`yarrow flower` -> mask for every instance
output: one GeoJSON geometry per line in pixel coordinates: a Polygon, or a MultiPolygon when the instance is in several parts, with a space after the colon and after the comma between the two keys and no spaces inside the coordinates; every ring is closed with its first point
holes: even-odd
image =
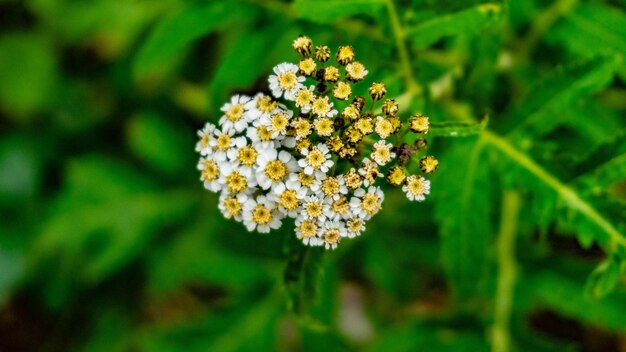
{"type": "Polygon", "coordinates": [[[397,101],[385,98],[387,91],[383,82],[375,82],[363,92],[357,92],[353,84],[365,79],[369,71],[357,60],[352,46],[341,46],[334,52],[327,45],[316,45],[308,36],[300,36],[291,43],[299,57],[298,61],[279,63],[268,78],[270,95],[259,93],[253,96],[233,95],[221,108],[217,125],[208,122],[199,131],[195,150],[201,155],[197,165],[203,186],[211,192],[219,193],[218,208],[225,218],[243,223],[247,230],[265,233],[281,227],[285,218],[295,219],[294,235],[305,245],[335,249],[343,240],[358,237],[365,231],[367,222],[383,208],[385,189],[380,183],[401,188],[410,201],[424,201],[430,193],[430,181],[425,178],[437,169],[439,162],[431,155],[418,155],[427,149],[426,135],[429,129],[429,118],[421,114],[414,114],[403,122],[397,101]],[[418,134],[412,145],[404,142],[407,133],[418,134]]]}

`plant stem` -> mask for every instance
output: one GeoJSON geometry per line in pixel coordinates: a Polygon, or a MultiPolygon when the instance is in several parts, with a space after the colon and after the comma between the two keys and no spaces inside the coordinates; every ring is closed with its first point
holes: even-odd
{"type": "Polygon", "coordinates": [[[408,50],[405,41],[405,33],[400,22],[395,5],[392,0],[386,0],[386,3],[393,32],[400,58],[401,63],[404,73],[405,82],[408,89],[412,96],[419,96],[422,92],[422,88],[416,80],[415,80],[409,57],[408,50]]]}
{"type": "Polygon", "coordinates": [[[515,236],[517,231],[521,199],[519,191],[505,190],[503,194],[502,208],[500,230],[497,239],[498,274],[497,287],[494,306],[494,324],[491,333],[491,350],[494,352],[509,352],[511,347],[510,328],[511,309],[512,305],[517,271],[515,257],[515,236]]]}

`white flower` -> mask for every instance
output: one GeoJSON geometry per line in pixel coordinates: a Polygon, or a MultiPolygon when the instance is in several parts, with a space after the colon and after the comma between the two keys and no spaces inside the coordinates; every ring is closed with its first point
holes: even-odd
{"type": "Polygon", "coordinates": [[[321,97],[316,97],[311,104],[311,112],[315,115],[319,117],[333,117],[339,112],[335,109],[333,109],[333,103],[329,101],[329,99],[326,95],[321,97]]]}
{"type": "Polygon", "coordinates": [[[348,199],[346,195],[339,195],[335,198],[326,199],[330,202],[330,209],[331,213],[329,217],[332,220],[336,220],[345,219],[349,218],[353,216],[351,207],[348,199]]]}
{"type": "Polygon", "coordinates": [[[256,176],[258,184],[261,188],[266,190],[284,183],[284,182],[290,178],[295,178],[295,172],[298,171],[298,166],[296,161],[290,153],[286,151],[278,151],[274,149],[269,149],[263,151],[258,157],[258,167],[256,170],[256,176]]]}
{"type": "Polygon", "coordinates": [[[310,150],[302,149],[301,154],[305,157],[298,161],[298,165],[303,168],[306,174],[311,175],[315,172],[318,171],[325,173],[333,166],[334,162],[330,159],[331,157],[328,147],[324,143],[320,143],[316,146],[315,146],[310,150]]]}
{"type": "Polygon", "coordinates": [[[297,179],[293,174],[291,178],[287,180],[283,183],[279,184],[269,193],[267,197],[278,205],[278,209],[287,216],[295,218],[301,210],[300,207],[301,202],[305,197],[307,193],[307,189],[300,184],[297,179]]]}
{"type": "Polygon", "coordinates": [[[379,187],[370,186],[366,192],[364,189],[360,188],[355,191],[350,203],[353,213],[354,214],[364,219],[369,219],[378,212],[381,208],[382,203],[384,199],[384,194],[379,187]]]}
{"type": "Polygon", "coordinates": [[[223,130],[226,131],[233,129],[237,132],[241,132],[247,127],[249,122],[247,117],[245,116],[246,112],[245,106],[251,99],[250,97],[243,95],[234,95],[229,103],[226,103],[221,109],[225,114],[220,118],[219,123],[223,130]]]}
{"type": "Polygon", "coordinates": [[[242,168],[252,168],[256,166],[258,157],[264,150],[258,148],[258,145],[251,145],[247,142],[245,137],[239,137],[243,141],[235,141],[236,148],[232,148],[227,151],[227,156],[228,160],[234,163],[241,165],[242,168]]]}
{"type": "Polygon", "coordinates": [[[302,212],[298,215],[297,219],[306,219],[315,221],[324,222],[330,214],[330,205],[322,198],[315,195],[308,195],[302,202],[302,212]]]}
{"type": "Polygon", "coordinates": [[[245,225],[248,231],[252,231],[256,229],[259,233],[268,233],[272,229],[278,229],[281,225],[282,216],[278,212],[274,203],[269,200],[264,196],[258,196],[256,199],[252,198],[248,199],[244,204],[242,217],[244,225],[245,225]]]}
{"type": "Polygon", "coordinates": [[[406,194],[407,198],[412,201],[421,201],[425,200],[425,195],[428,195],[430,192],[430,181],[421,176],[411,175],[406,179],[405,184],[402,189],[406,194]]]}
{"type": "Polygon", "coordinates": [[[335,249],[341,238],[347,236],[346,231],[345,224],[341,221],[329,221],[324,224],[323,228],[320,233],[321,238],[326,249],[335,249]]]}
{"type": "Polygon", "coordinates": [[[242,167],[236,163],[230,162],[222,162],[219,166],[221,172],[220,173],[219,181],[222,187],[222,192],[232,194],[250,192],[254,186],[256,186],[257,182],[250,168],[242,167]]]}
{"type": "Polygon", "coordinates": [[[246,135],[251,141],[253,146],[258,150],[265,150],[274,149],[280,147],[280,142],[283,137],[278,135],[277,138],[272,138],[272,131],[266,126],[259,126],[257,127],[249,127],[246,131],[246,135]]]}
{"type": "MultiPolygon", "coordinates": [[[[235,146],[237,141],[241,146],[242,141],[234,137],[233,136],[235,132],[234,129],[227,131],[220,130],[216,129],[214,133],[215,138],[210,141],[210,145],[214,150],[213,154],[216,161],[222,161],[226,160],[227,156],[227,151],[235,146]]],[[[243,141],[243,145],[245,145],[245,138],[243,141]]]]}
{"type": "Polygon", "coordinates": [[[333,200],[338,199],[340,195],[348,193],[348,189],[345,183],[345,180],[343,174],[338,176],[328,176],[323,179],[321,185],[320,189],[325,197],[329,197],[333,200]]]}
{"type": "Polygon", "coordinates": [[[307,189],[307,194],[317,194],[320,190],[322,180],[326,175],[320,171],[316,172],[311,175],[306,174],[302,168],[297,174],[297,182],[303,187],[307,189]]]}
{"type": "Polygon", "coordinates": [[[353,217],[351,218],[350,218],[345,221],[346,225],[346,233],[347,237],[352,238],[353,238],[360,235],[365,229],[365,221],[362,219],[358,217],[353,217]]]}
{"type": "Polygon", "coordinates": [[[219,164],[214,160],[210,158],[206,158],[202,157],[197,166],[201,173],[201,179],[203,182],[205,188],[213,192],[217,192],[220,191],[222,186],[219,180],[219,177],[221,173],[219,164]]]}
{"type": "Polygon", "coordinates": [[[322,239],[318,237],[318,235],[321,229],[317,222],[313,220],[298,218],[295,223],[295,232],[298,239],[302,240],[305,245],[315,246],[319,246],[323,243],[322,239]]]}
{"type": "Polygon", "coordinates": [[[362,159],[362,166],[358,169],[358,173],[363,177],[363,185],[366,186],[372,185],[376,180],[376,178],[384,176],[381,172],[378,165],[367,158],[362,159]]]}
{"type": "Polygon", "coordinates": [[[273,68],[275,75],[271,75],[268,80],[270,84],[270,89],[275,98],[279,98],[284,94],[285,99],[293,101],[295,99],[295,95],[298,90],[303,87],[302,82],[306,81],[304,76],[298,76],[299,69],[297,65],[290,63],[282,63],[273,68]]]}
{"type": "Polygon", "coordinates": [[[271,97],[266,95],[262,93],[258,93],[253,99],[246,103],[245,107],[247,111],[247,117],[249,122],[255,126],[259,125],[261,119],[265,117],[269,117],[273,113],[279,109],[278,102],[273,100],[271,97]]]}
{"type": "Polygon", "coordinates": [[[227,220],[232,218],[238,221],[242,221],[243,207],[250,195],[244,193],[240,193],[235,195],[231,194],[224,193],[220,195],[218,207],[227,220]]]}
{"type": "Polygon", "coordinates": [[[396,153],[392,152],[393,144],[389,143],[384,140],[380,140],[374,144],[371,156],[374,161],[380,165],[383,166],[396,157],[396,153]]]}
{"type": "Polygon", "coordinates": [[[261,126],[267,126],[272,133],[272,139],[277,139],[278,136],[285,136],[287,133],[287,129],[290,125],[290,120],[293,115],[293,111],[280,109],[268,116],[261,119],[261,126]]]}
{"type": "Polygon", "coordinates": [[[211,140],[214,138],[214,132],[216,128],[215,124],[210,123],[206,123],[203,129],[199,130],[198,133],[199,141],[197,142],[195,150],[201,154],[201,155],[206,156],[210,155],[214,151],[210,145],[211,140]]]}
{"type": "Polygon", "coordinates": [[[311,110],[312,104],[315,98],[315,94],[313,93],[315,86],[311,85],[309,88],[303,87],[296,92],[294,100],[296,106],[300,109],[301,113],[307,114],[311,110]]]}

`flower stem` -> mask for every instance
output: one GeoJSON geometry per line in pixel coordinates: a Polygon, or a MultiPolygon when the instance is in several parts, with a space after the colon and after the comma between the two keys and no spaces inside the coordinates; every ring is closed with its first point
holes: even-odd
{"type": "Polygon", "coordinates": [[[408,50],[405,41],[405,33],[400,22],[395,5],[393,0],[386,0],[386,3],[393,32],[399,54],[402,67],[404,74],[405,82],[408,89],[412,96],[419,96],[422,92],[422,88],[416,80],[415,81],[413,70],[410,62],[408,50]]]}
{"type": "Polygon", "coordinates": [[[498,275],[497,288],[494,305],[494,323],[491,333],[491,350],[494,352],[507,352],[511,350],[510,325],[511,312],[517,271],[515,257],[515,238],[518,224],[521,199],[519,191],[507,190],[503,193],[502,209],[500,229],[497,240],[498,275]]]}

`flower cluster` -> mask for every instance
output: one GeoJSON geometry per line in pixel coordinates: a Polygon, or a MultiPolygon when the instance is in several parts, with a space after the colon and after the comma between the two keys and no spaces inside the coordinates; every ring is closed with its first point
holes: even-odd
{"type": "Polygon", "coordinates": [[[353,84],[364,79],[368,72],[363,64],[356,60],[352,46],[340,46],[336,53],[336,65],[330,64],[331,50],[325,45],[314,46],[307,36],[299,36],[292,44],[301,59],[296,63],[282,63],[276,66],[268,79],[271,96],[261,93],[254,96],[235,95],[221,108],[222,114],[217,126],[208,122],[198,133],[199,137],[196,149],[201,155],[198,165],[205,188],[220,194],[218,207],[226,218],[242,222],[248,230],[263,233],[279,228],[286,217],[295,219],[295,234],[305,245],[335,248],[342,239],[358,236],[364,231],[367,221],[381,210],[384,194],[378,183],[385,181],[391,185],[401,187],[409,200],[423,201],[430,191],[430,182],[423,175],[409,174],[409,166],[414,160],[423,174],[430,174],[438,167],[438,161],[432,156],[416,157],[417,153],[426,149],[427,141],[421,136],[411,145],[402,142],[406,133],[427,134],[429,127],[429,119],[421,114],[412,115],[407,123],[398,118],[399,108],[394,98],[384,100],[386,89],[384,83],[374,82],[368,90],[369,104],[363,96],[353,96],[353,84]],[[374,108],[381,101],[379,114],[374,108]]]}

